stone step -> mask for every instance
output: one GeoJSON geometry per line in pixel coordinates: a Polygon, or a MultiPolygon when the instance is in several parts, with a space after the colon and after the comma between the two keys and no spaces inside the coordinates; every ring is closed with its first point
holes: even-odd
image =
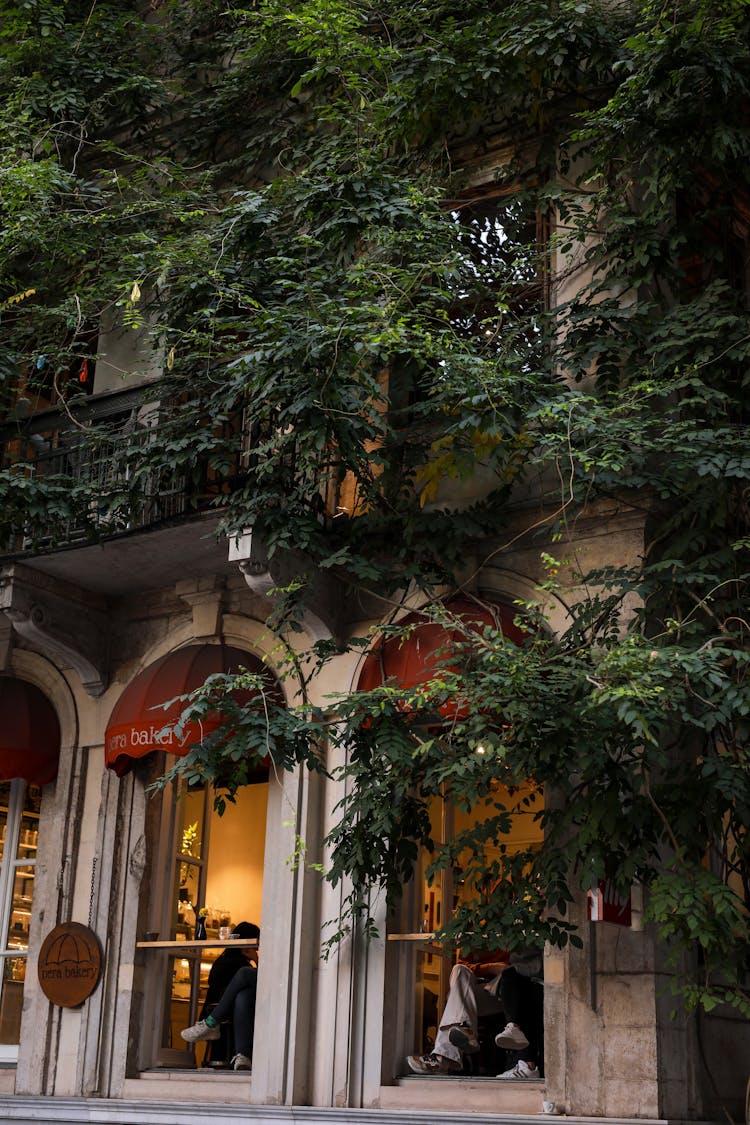
{"type": "Polygon", "coordinates": [[[404,1110],[424,1110],[430,1106],[439,1107],[441,1115],[444,1111],[527,1116],[541,1114],[545,1091],[544,1081],[520,1080],[499,1080],[493,1077],[415,1076],[400,1077],[395,1085],[381,1087],[380,1105],[383,1109],[404,1110]]]}
{"type": "Polygon", "coordinates": [[[138,1078],[124,1080],[123,1099],[138,1101],[199,1101],[203,1103],[234,1104],[246,1104],[250,1101],[251,1077],[249,1072],[213,1071],[202,1069],[193,1071],[160,1069],[142,1072],[138,1078]]]}

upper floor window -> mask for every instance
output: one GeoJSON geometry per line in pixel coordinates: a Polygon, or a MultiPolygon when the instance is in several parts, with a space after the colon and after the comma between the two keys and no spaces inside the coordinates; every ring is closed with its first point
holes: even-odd
{"type": "Polygon", "coordinates": [[[453,325],[460,334],[477,339],[486,351],[505,355],[512,350],[518,352],[522,362],[529,362],[541,345],[541,326],[539,316],[547,306],[547,248],[549,236],[547,224],[539,213],[512,195],[481,195],[459,202],[451,212],[459,228],[459,242],[465,258],[462,282],[457,288],[452,318],[453,325]]]}

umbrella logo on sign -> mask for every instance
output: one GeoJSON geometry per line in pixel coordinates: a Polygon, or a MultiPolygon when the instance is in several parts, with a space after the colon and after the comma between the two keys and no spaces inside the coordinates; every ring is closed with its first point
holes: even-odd
{"type": "Polygon", "coordinates": [[[101,948],[96,934],[88,928],[78,923],[71,922],[60,925],[48,934],[41,947],[38,964],[38,975],[42,990],[51,1002],[62,1007],[76,1007],[83,1003],[94,990],[99,980],[101,972],[101,948]]]}

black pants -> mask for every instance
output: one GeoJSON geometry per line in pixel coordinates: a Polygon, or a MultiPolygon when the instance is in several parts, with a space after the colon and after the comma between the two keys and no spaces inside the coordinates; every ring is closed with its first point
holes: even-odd
{"type": "Polygon", "coordinates": [[[235,1051],[252,1058],[257,987],[257,969],[249,965],[240,969],[235,973],[217,1005],[211,1013],[211,1017],[217,1024],[231,1019],[233,1024],[235,1051]]]}
{"type": "Polygon", "coordinates": [[[523,1031],[530,1045],[518,1053],[518,1057],[525,1061],[532,1061],[543,1071],[543,986],[541,982],[522,975],[512,966],[503,971],[499,991],[499,999],[502,1005],[506,1020],[517,1024],[523,1031]]]}

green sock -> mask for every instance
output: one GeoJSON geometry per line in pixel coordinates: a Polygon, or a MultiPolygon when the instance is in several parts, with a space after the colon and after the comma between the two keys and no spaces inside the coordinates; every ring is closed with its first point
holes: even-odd
{"type": "Polygon", "coordinates": [[[206,1025],[213,1028],[217,1026],[217,1023],[211,1015],[208,1015],[205,1020],[206,1025]]]}

